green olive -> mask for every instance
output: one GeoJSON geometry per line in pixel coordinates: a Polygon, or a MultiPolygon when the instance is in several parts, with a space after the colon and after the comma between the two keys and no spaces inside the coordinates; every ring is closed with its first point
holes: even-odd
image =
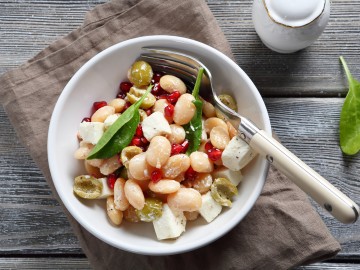
{"type": "Polygon", "coordinates": [[[236,112],[237,112],[238,109],[237,104],[235,100],[232,96],[225,94],[223,94],[218,96],[221,102],[228,107],[236,112]]]}
{"type": "Polygon", "coordinates": [[[231,207],[232,203],[231,201],[232,197],[238,194],[238,191],[235,185],[229,180],[225,178],[216,178],[213,183],[211,187],[211,195],[215,201],[219,203],[220,205],[225,206],[231,207]]]}
{"type": "Polygon", "coordinates": [[[78,196],[82,198],[89,199],[95,199],[99,197],[101,195],[103,187],[102,182],[96,178],[92,176],[88,175],[81,175],[77,177],[76,177],[74,182],[73,189],[74,193],[78,196]]]}
{"type": "MultiPolygon", "coordinates": [[[[146,90],[144,89],[138,88],[134,86],[132,87],[131,87],[129,92],[127,93],[127,97],[130,103],[134,104],[135,103],[145,94],[146,90]]],[[[154,105],[156,101],[156,99],[154,95],[150,93],[149,92],[143,101],[140,106],[140,108],[144,109],[148,109],[154,105]]]]}
{"type": "Polygon", "coordinates": [[[146,222],[151,222],[161,217],[162,213],[162,201],[158,199],[154,198],[146,198],[144,207],[140,210],[136,209],[136,213],[140,220],[146,222]]]}
{"type": "Polygon", "coordinates": [[[141,148],[136,146],[127,146],[122,150],[120,155],[121,161],[126,168],[128,168],[129,162],[133,157],[143,152],[141,148]]]}
{"type": "Polygon", "coordinates": [[[134,85],[138,87],[145,86],[149,85],[153,76],[153,71],[151,67],[147,62],[143,61],[137,61],[131,66],[130,71],[130,80],[134,85]]]}

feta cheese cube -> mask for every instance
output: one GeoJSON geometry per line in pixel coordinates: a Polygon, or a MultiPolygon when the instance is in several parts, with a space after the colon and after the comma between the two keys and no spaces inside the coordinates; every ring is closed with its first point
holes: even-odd
{"type": "Polygon", "coordinates": [[[222,154],[222,159],[223,165],[233,171],[238,171],[242,169],[244,167],[256,156],[255,152],[251,149],[249,145],[239,137],[235,136],[231,140],[224,150],[222,154]]]}
{"type": "Polygon", "coordinates": [[[117,120],[120,115],[121,114],[113,114],[111,115],[110,115],[105,119],[104,124],[104,128],[107,129],[117,120]]]}
{"type": "Polygon", "coordinates": [[[242,181],[243,176],[241,172],[242,171],[233,171],[225,167],[221,167],[220,169],[215,170],[212,174],[213,178],[225,178],[229,180],[236,186],[242,181]]]}
{"type": "Polygon", "coordinates": [[[202,196],[202,205],[200,209],[199,208],[199,212],[204,219],[209,223],[215,219],[221,212],[222,210],[222,206],[213,199],[211,195],[210,191],[203,195],[202,196]]]}
{"type": "Polygon", "coordinates": [[[104,132],[104,123],[98,122],[81,122],[79,128],[79,135],[81,139],[85,142],[91,143],[91,144],[95,145],[99,140],[102,136],[104,132]]]}
{"type": "Polygon", "coordinates": [[[171,209],[167,204],[164,204],[163,207],[162,212],[162,216],[158,219],[154,221],[153,220],[153,224],[155,231],[158,240],[169,239],[179,237],[185,230],[186,223],[186,219],[183,213],[184,212],[176,212],[171,209]]]}
{"type": "Polygon", "coordinates": [[[103,187],[102,190],[101,195],[97,198],[100,199],[105,199],[110,196],[113,195],[113,190],[110,189],[107,183],[107,178],[100,178],[97,180],[101,181],[103,187]]]}
{"type": "Polygon", "coordinates": [[[169,124],[162,113],[160,112],[155,112],[150,115],[150,116],[146,117],[142,123],[142,128],[144,136],[150,142],[152,138],[159,135],[170,135],[171,133],[171,129],[169,124]]]}

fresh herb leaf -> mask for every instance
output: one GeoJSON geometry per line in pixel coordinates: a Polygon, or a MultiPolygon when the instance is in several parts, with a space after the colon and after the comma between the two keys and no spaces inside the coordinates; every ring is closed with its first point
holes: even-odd
{"type": "Polygon", "coordinates": [[[360,149],[360,82],[354,79],[350,72],[346,63],[343,57],[340,57],[340,60],[344,68],[348,80],[349,86],[349,90],[345,99],[340,116],[340,145],[342,150],[344,154],[352,155],[356,154],[360,149]]]}
{"type": "Polygon", "coordinates": [[[195,114],[189,123],[186,125],[184,127],[186,134],[186,138],[189,142],[189,146],[186,153],[189,155],[193,152],[197,151],[199,148],[201,142],[202,126],[202,110],[203,102],[200,100],[199,95],[199,91],[202,77],[204,72],[204,68],[200,68],[197,77],[195,85],[192,94],[195,98],[194,104],[196,108],[196,110],[195,114]]]}
{"type": "Polygon", "coordinates": [[[147,90],[141,98],[135,103],[125,110],[125,111],[109,128],[103,135],[95,146],[90,153],[87,159],[93,159],[100,158],[102,159],[111,157],[118,153],[131,142],[131,140],[135,133],[137,127],[140,121],[140,115],[138,110],[141,104],[151,90],[153,85],[150,85],[147,90]]]}

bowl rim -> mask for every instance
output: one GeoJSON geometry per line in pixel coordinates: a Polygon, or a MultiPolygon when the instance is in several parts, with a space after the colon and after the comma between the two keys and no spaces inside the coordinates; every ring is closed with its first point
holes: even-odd
{"type": "Polygon", "coordinates": [[[120,243],[109,237],[100,233],[92,228],[88,223],[66,198],[67,195],[63,193],[58,179],[58,175],[55,162],[52,158],[55,154],[53,146],[55,142],[55,135],[56,123],[60,116],[60,108],[71,92],[74,83],[94,64],[106,55],[123,47],[130,46],[139,42],[157,42],[162,41],[178,43],[185,43],[189,45],[201,48],[210,52],[210,54],[215,54],[231,65],[242,77],[253,91],[256,99],[259,105],[262,117],[265,121],[263,130],[271,135],[271,127],[268,113],[263,100],[259,92],[254,84],[248,76],[236,63],[223,53],[210,46],[198,41],[183,37],[168,35],[152,35],[138,37],[123,41],[113,45],[95,55],[79,68],[66,85],[60,95],[55,105],[50,121],[47,143],[47,150],[49,167],[52,179],[57,193],[65,207],[75,219],[78,222],[90,233],[111,246],[134,253],[146,255],[168,255],[181,253],[193,250],[209,244],[223,236],[236,226],[248,213],[252,209],[262,190],[266,179],[269,167],[269,163],[264,159],[260,167],[261,174],[251,197],[247,202],[247,208],[229,222],[222,227],[221,230],[214,231],[209,237],[183,245],[168,245],[163,249],[153,249],[141,246],[136,246],[129,244],[124,241],[120,243]]]}

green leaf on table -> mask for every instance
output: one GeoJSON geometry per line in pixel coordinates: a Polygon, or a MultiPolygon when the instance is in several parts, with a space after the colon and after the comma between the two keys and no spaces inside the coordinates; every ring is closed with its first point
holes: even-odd
{"type": "Polygon", "coordinates": [[[348,80],[349,86],[349,90],[345,99],[340,116],[340,146],[342,150],[345,154],[352,155],[356,154],[360,149],[360,82],[354,79],[350,72],[346,63],[343,57],[340,57],[340,60],[343,66],[348,80]]]}
{"type": "Polygon", "coordinates": [[[196,108],[196,112],[191,120],[188,124],[184,125],[184,127],[186,134],[186,138],[189,142],[189,146],[186,153],[189,155],[193,152],[198,150],[201,143],[202,125],[202,110],[203,102],[200,100],[199,95],[199,91],[202,77],[204,72],[204,68],[200,68],[197,77],[195,85],[192,94],[195,98],[194,104],[196,108]]]}
{"type": "Polygon", "coordinates": [[[148,94],[152,90],[152,85],[150,85],[147,90],[141,98],[135,103],[125,110],[125,111],[106,131],[92,150],[87,158],[88,159],[100,159],[109,158],[120,152],[124,148],[130,143],[133,136],[140,121],[139,107],[148,94]]]}

